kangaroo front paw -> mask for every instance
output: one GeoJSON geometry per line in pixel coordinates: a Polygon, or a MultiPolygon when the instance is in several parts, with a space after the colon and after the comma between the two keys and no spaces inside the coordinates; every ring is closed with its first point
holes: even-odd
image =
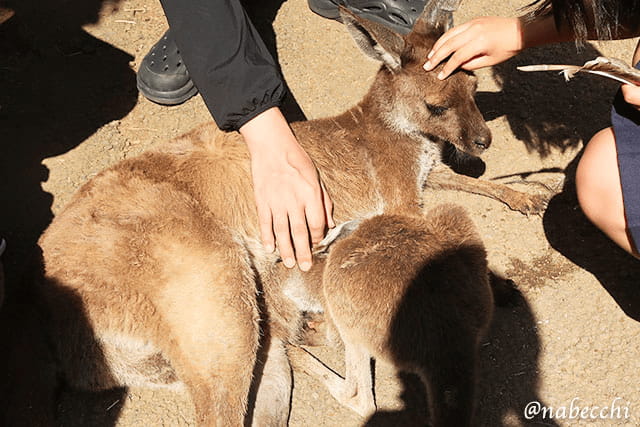
{"type": "Polygon", "coordinates": [[[526,215],[536,215],[541,214],[545,210],[550,199],[550,195],[532,194],[522,193],[518,193],[505,203],[513,210],[518,211],[526,215]]]}

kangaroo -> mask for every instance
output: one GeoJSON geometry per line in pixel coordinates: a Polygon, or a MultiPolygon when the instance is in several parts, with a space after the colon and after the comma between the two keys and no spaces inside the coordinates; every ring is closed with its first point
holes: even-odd
{"type": "MultiPolygon", "coordinates": [[[[193,400],[198,425],[236,426],[251,418],[257,424],[286,421],[290,391],[281,385],[291,383],[285,346],[300,339],[300,304],[321,301],[300,287],[299,271],[280,281],[276,255],[265,252],[261,246],[252,189],[249,154],[238,133],[222,133],[210,122],[154,150],[121,162],[95,176],[79,190],[40,238],[44,274],[35,289],[48,316],[46,326],[61,375],[71,387],[93,390],[134,385],[185,388],[193,400]]],[[[296,137],[313,160],[335,204],[334,217],[337,223],[385,214],[420,215],[420,198],[426,184],[477,192],[492,196],[525,213],[543,209],[544,199],[456,175],[441,164],[440,153],[446,142],[469,154],[479,155],[490,145],[491,135],[473,99],[476,81],[472,74],[459,71],[443,82],[421,68],[423,59],[452,16],[431,3],[406,37],[342,10],[343,22],[365,52],[383,64],[363,101],[339,116],[291,124],[296,137]]]]}
{"type": "Polygon", "coordinates": [[[472,426],[477,360],[480,340],[487,329],[493,312],[493,297],[484,245],[463,208],[445,204],[432,210],[425,218],[394,215],[381,215],[362,221],[349,237],[337,241],[329,251],[322,278],[323,301],[326,321],[333,325],[344,345],[346,374],[343,379],[301,347],[291,347],[288,353],[295,370],[305,372],[320,379],[339,402],[365,417],[372,415],[376,408],[370,366],[370,357],[386,360],[401,370],[417,373],[426,385],[432,426],[472,426]]]}

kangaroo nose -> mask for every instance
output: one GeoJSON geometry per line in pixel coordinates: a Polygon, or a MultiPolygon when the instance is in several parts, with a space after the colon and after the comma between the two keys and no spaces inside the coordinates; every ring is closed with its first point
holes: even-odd
{"type": "Polygon", "coordinates": [[[486,149],[491,145],[491,137],[483,136],[479,136],[481,137],[478,137],[473,141],[475,145],[479,147],[479,148],[486,149]]]}

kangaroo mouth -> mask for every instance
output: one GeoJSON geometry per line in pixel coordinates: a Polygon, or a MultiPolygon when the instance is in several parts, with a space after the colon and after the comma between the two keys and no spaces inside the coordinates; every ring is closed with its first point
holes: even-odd
{"type": "Polygon", "coordinates": [[[470,155],[475,156],[481,156],[489,148],[490,144],[490,139],[479,137],[472,140],[464,140],[452,141],[446,140],[445,142],[455,146],[458,150],[470,155]]]}
{"type": "Polygon", "coordinates": [[[488,148],[488,145],[482,143],[475,142],[468,144],[452,144],[459,150],[464,152],[469,155],[478,156],[482,155],[488,148]]]}
{"type": "Polygon", "coordinates": [[[424,134],[423,136],[436,143],[440,144],[443,148],[443,150],[449,147],[454,147],[458,150],[472,156],[480,156],[488,149],[490,144],[480,139],[471,142],[463,141],[459,140],[454,142],[448,139],[439,137],[433,134],[424,134]]]}

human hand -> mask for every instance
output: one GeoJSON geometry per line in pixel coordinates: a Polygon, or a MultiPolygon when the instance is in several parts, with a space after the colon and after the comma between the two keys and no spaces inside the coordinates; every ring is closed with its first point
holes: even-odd
{"type": "Polygon", "coordinates": [[[621,87],[621,91],[624,98],[627,103],[631,105],[636,109],[640,110],[640,87],[630,84],[623,84],[621,87]]]}
{"type": "Polygon", "coordinates": [[[517,18],[491,17],[480,17],[458,26],[452,28],[446,32],[437,40],[428,56],[428,60],[424,65],[425,70],[429,71],[433,69],[441,62],[450,56],[437,77],[443,80],[459,67],[467,70],[472,70],[500,63],[514,56],[523,49],[522,22],[517,18]]]}
{"type": "Polygon", "coordinates": [[[299,144],[278,108],[272,108],[262,113],[245,124],[240,130],[247,143],[250,153],[255,197],[262,241],[267,251],[273,251],[276,243],[285,266],[292,268],[297,262],[301,270],[308,271],[312,266],[311,243],[318,244],[324,236],[326,226],[335,227],[332,215],[332,202],[318,175],[317,171],[310,158],[299,144]]]}

